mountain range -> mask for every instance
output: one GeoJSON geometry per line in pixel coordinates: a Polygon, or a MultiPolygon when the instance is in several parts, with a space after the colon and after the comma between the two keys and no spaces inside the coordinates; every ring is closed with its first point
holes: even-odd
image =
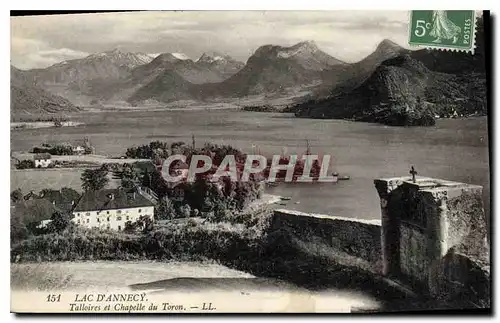
{"type": "Polygon", "coordinates": [[[125,53],[117,49],[55,64],[47,68],[22,71],[11,67],[11,93],[14,99],[11,108],[15,111],[38,111],[43,112],[74,111],[76,107],[102,104],[144,106],[151,104],[160,106],[166,103],[180,100],[211,101],[218,99],[242,98],[251,95],[270,94],[285,95],[288,90],[305,89],[311,91],[308,96],[297,98],[299,103],[287,109],[302,117],[329,118],[344,118],[398,125],[403,124],[430,124],[437,115],[482,113],[486,111],[485,100],[484,41],[481,20],[478,25],[476,56],[463,53],[428,50],[407,50],[389,40],[383,40],[371,54],[357,63],[346,63],[329,55],[320,49],[314,41],[301,42],[289,47],[270,45],[261,46],[244,63],[218,52],[203,53],[196,61],[181,53],[162,53],[156,56],[140,53],[125,53]],[[474,103],[464,95],[474,90],[474,103]],[[37,102],[36,108],[27,107],[28,102],[37,102]]]}
{"type": "Polygon", "coordinates": [[[322,82],[322,71],[336,65],[346,64],[334,58],[319,49],[314,42],[302,42],[290,47],[266,45],[257,49],[244,66],[233,75],[221,82],[205,82],[201,84],[197,84],[177,70],[166,69],[149,83],[136,91],[127,101],[137,105],[146,100],[154,100],[158,102],[167,102],[182,99],[207,100],[215,98],[243,97],[248,95],[283,91],[288,88],[301,87],[322,82]]]}
{"type": "MultiPolygon", "coordinates": [[[[86,94],[96,100],[100,101],[123,102],[127,101],[144,87],[148,88],[152,86],[160,86],[161,78],[177,78],[179,82],[170,84],[167,90],[178,91],[182,90],[181,83],[192,84],[216,83],[222,81],[239,70],[245,64],[237,61],[228,56],[211,56],[205,53],[196,62],[191,59],[170,53],[164,53],[159,55],[150,62],[139,66],[129,71],[126,77],[118,78],[120,79],[94,80],[90,81],[91,86],[86,94]]],[[[181,92],[179,96],[173,96],[170,101],[183,95],[181,92]]],[[[153,97],[145,99],[155,99],[153,97]]]]}
{"type": "Polygon", "coordinates": [[[26,78],[33,80],[34,84],[56,95],[62,96],[77,105],[86,106],[98,103],[131,103],[138,106],[145,101],[169,102],[181,99],[208,100],[219,97],[238,97],[265,92],[282,91],[287,88],[299,87],[321,83],[323,78],[323,72],[335,66],[347,64],[321,51],[313,41],[307,41],[288,47],[269,45],[262,46],[244,63],[218,52],[204,53],[195,61],[180,53],[162,53],[155,57],[142,53],[125,53],[117,49],[90,55],[84,58],[65,61],[43,69],[34,69],[22,72],[26,78]]]}

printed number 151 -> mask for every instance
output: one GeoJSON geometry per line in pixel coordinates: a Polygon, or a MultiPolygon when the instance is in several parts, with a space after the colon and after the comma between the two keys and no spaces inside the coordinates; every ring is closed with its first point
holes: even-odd
{"type": "Polygon", "coordinates": [[[48,294],[50,295],[47,295],[46,301],[49,302],[60,302],[61,294],[56,294],[58,295],[52,294],[48,294]]]}
{"type": "Polygon", "coordinates": [[[417,20],[416,23],[415,31],[414,32],[415,36],[420,37],[421,37],[425,36],[427,28],[428,29],[430,29],[431,25],[430,23],[425,21],[426,20],[417,20]]]}

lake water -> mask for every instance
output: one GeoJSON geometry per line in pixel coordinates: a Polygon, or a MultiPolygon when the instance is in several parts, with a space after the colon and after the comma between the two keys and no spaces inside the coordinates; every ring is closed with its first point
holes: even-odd
{"type": "Polygon", "coordinates": [[[490,195],[487,117],[463,119],[437,120],[437,126],[404,128],[338,120],[320,120],[296,118],[288,114],[247,112],[234,110],[194,111],[122,112],[83,113],[75,116],[71,120],[85,122],[84,126],[43,129],[27,129],[11,131],[11,147],[13,151],[28,150],[44,141],[71,141],[88,137],[96,149],[96,154],[111,155],[123,155],[128,147],[147,143],[154,140],[191,142],[191,136],[195,135],[197,146],[207,142],[232,145],[248,153],[259,152],[266,155],[304,153],[308,139],[312,153],[333,155],[331,170],[350,176],[351,180],[336,183],[308,184],[288,184],[268,189],[267,193],[284,195],[293,197],[282,207],[302,211],[368,219],[380,218],[379,199],[372,180],[376,178],[408,175],[410,165],[414,165],[419,175],[482,185],[486,211],[489,215],[489,201],[490,195]]]}

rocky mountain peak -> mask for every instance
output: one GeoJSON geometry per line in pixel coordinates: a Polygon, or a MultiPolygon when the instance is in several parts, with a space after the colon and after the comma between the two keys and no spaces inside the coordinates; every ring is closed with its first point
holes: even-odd
{"type": "Polygon", "coordinates": [[[280,58],[286,58],[294,56],[309,55],[316,54],[314,53],[320,52],[320,50],[317,45],[314,41],[305,41],[296,44],[290,47],[280,48],[279,49],[276,55],[280,58]]]}
{"type": "Polygon", "coordinates": [[[234,61],[230,56],[222,54],[218,52],[204,52],[197,61],[198,62],[207,63],[211,64],[212,63],[217,62],[234,61]]]}
{"type": "Polygon", "coordinates": [[[300,49],[314,52],[315,51],[319,50],[319,49],[315,41],[313,40],[309,40],[307,41],[299,42],[299,43],[291,47],[295,47],[298,49],[300,49]]]}
{"type": "Polygon", "coordinates": [[[165,62],[174,63],[181,60],[173,54],[171,53],[163,53],[159,55],[152,61],[157,62],[165,62]]]}
{"type": "Polygon", "coordinates": [[[134,67],[151,62],[152,58],[148,55],[143,53],[138,53],[124,52],[118,49],[119,48],[115,48],[110,50],[98,53],[92,54],[83,59],[88,62],[101,61],[108,61],[113,64],[126,66],[130,67],[134,67]]]}
{"type": "Polygon", "coordinates": [[[253,56],[258,57],[268,57],[287,58],[304,55],[314,54],[321,51],[317,45],[314,41],[310,40],[311,41],[306,41],[300,42],[292,46],[286,47],[274,45],[265,45],[258,48],[255,52],[253,56]]]}
{"type": "Polygon", "coordinates": [[[114,48],[114,49],[92,54],[87,57],[88,58],[97,58],[106,57],[108,58],[119,57],[126,55],[117,48],[114,48]]]}
{"type": "Polygon", "coordinates": [[[190,56],[189,58],[186,54],[182,53],[171,53],[174,57],[180,60],[190,60],[190,56]]]}
{"type": "Polygon", "coordinates": [[[380,42],[376,49],[376,52],[399,52],[404,49],[396,43],[388,39],[384,39],[384,40],[380,42]]]}

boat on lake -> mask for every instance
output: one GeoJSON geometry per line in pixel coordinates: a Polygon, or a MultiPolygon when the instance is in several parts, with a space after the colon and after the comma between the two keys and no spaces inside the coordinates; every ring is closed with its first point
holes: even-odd
{"type": "Polygon", "coordinates": [[[335,181],[344,180],[350,180],[350,176],[346,175],[339,175],[339,173],[335,172],[331,175],[337,180],[335,181]]]}

